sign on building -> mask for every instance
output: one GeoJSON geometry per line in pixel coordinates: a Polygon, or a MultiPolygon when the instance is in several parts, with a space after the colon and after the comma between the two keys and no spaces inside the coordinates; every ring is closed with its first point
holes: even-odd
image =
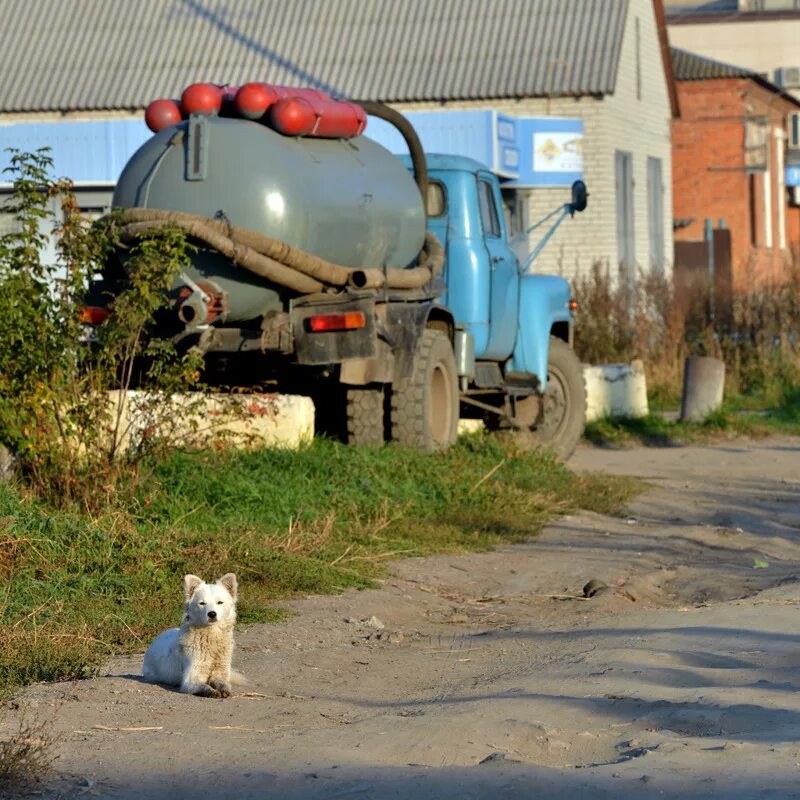
{"type": "MultiPolygon", "coordinates": [[[[507,180],[503,185],[517,187],[554,186],[570,186],[573,181],[583,177],[583,120],[579,118],[531,117],[514,117],[491,110],[448,110],[405,113],[416,129],[425,151],[473,158],[507,180]]],[[[404,141],[394,127],[378,119],[370,118],[365,134],[395,153],[407,153],[404,141]]]]}

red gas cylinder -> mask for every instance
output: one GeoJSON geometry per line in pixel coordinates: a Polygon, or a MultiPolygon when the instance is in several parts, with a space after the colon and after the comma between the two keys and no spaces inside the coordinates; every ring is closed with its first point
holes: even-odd
{"type": "Polygon", "coordinates": [[[237,112],[242,116],[248,119],[255,120],[262,118],[270,107],[278,100],[280,96],[272,85],[261,82],[251,82],[243,85],[238,91],[234,101],[237,112]]]}
{"type": "Polygon", "coordinates": [[[185,89],[181,97],[181,108],[186,117],[192,113],[210,115],[218,114],[222,104],[222,91],[218,86],[208,83],[195,83],[185,89]]]}
{"type": "Polygon", "coordinates": [[[149,129],[154,132],[157,132],[180,122],[182,118],[181,112],[179,104],[175,100],[167,99],[160,99],[152,102],[147,106],[145,113],[145,121],[149,129]]]}
{"type": "Polygon", "coordinates": [[[315,112],[308,100],[298,97],[285,97],[277,102],[270,110],[270,121],[273,128],[284,135],[291,136],[301,136],[310,134],[314,128],[317,120],[315,112]]]}
{"type": "Polygon", "coordinates": [[[283,98],[270,109],[270,119],[273,127],[282,134],[292,136],[302,136],[307,135],[320,138],[350,138],[360,135],[366,126],[367,117],[362,108],[356,104],[328,99],[318,99],[308,96],[283,98]]]}

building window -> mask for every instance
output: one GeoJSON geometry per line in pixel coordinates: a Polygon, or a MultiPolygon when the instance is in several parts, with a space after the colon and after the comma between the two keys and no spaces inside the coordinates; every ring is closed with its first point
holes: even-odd
{"type": "Polygon", "coordinates": [[[768,122],[766,117],[760,116],[755,116],[745,119],[745,167],[750,170],[767,170],[768,154],[768,122]]]}
{"type": "Polygon", "coordinates": [[[750,172],[748,179],[749,222],[750,226],[750,243],[753,248],[757,248],[759,244],[758,233],[758,228],[756,174],[750,172]]]}
{"type": "Polygon", "coordinates": [[[634,212],[633,194],[634,186],[632,153],[623,151],[615,151],[615,175],[618,261],[622,272],[630,281],[634,278],[635,262],[634,212]]]}
{"type": "Polygon", "coordinates": [[[648,156],[647,165],[648,219],[649,232],[650,262],[652,270],[659,273],[664,273],[664,217],[662,163],[661,159],[648,156]]]}

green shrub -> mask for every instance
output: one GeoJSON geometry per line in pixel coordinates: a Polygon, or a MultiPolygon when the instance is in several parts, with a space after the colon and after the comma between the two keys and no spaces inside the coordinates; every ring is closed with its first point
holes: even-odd
{"type": "Polygon", "coordinates": [[[84,297],[92,279],[119,246],[118,226],[113,213],[91,227],[82,219],[69,181],[50,178],[52,163],[46,149],[31,153],[13,151],[8,169],[14,191],[5,208],[14,218],[17,230],[0,237],[0,441],[19,457],[26,482],[42,496],[61,504],[75,501],[97,510],[108,495],[131,482],[144,451],[121,453],[126,434],[120,410],[125,403],[113,403],[108,390],[118,390],[123,398],[134,382],[135,368],[144,363],[149,388],[157,398],[195,383],[198,373],[199,358],[191,353],[178,358],[171,346],[148,340],[147,331],[157,311],[167,302],[165,290],[188,262],[187,244],[181,231],[166,227],[138,240],[129,251],[125,267],[129,278],[126,290],[113,301],[111,316],[90,335],[82,319],[84,297]],[[42,255],[50,228],[56,237],[57,260],[50,264],[42,255]],[[58,219],[47,209],[52,198],[61,201],[58,219]]]}

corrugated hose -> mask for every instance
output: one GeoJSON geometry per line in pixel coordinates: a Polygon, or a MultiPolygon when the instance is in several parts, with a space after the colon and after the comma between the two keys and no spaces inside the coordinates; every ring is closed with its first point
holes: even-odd
{"type": "Polygon", "coordinates": [[[441,272],[445,258],[443,247],[435,235],[426,231],[425,243],[421,252],[418,266],[409,268],[356,268],[335,264],[281,241],[242,227],[234,226],[224,220],[217,220],[182,212],[144,208],[131,208],[123,211],[121,215],[123,241],[133,241],[144,233],[168,224],[175,224],[191,238],[201,241],[230,259],[237,265],[272,282],[301,293],[308,294],[334,287],[374,288],[409,289],[421,288],[441,272]]]}

